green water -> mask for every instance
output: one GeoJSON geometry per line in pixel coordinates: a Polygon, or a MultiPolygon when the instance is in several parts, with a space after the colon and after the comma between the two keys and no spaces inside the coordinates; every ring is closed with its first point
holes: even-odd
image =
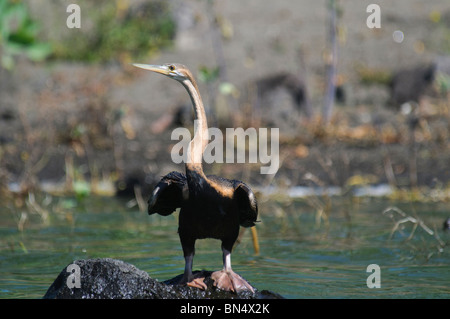
{"type": "MultiPolygon", "coordinates": [[[[442,223],[450,214],[449,203],[442,202],[420,203],[396,202],[380,199],[332,198],[288,200],[260,199],[260,222],[257,227],[261,254],[255,255],[250,230],[244,231],[240,244],[235,248],[232,258],[233,268],[259,290],[266,289],[276,292],[287,298],[450,298],[450,232],[442,231],[442,223]],[[432,236],[419,225],[409,240],[414,223],[405,223],[389,238],[395,221],[382,212],[390,206],[395,206],[409,216],[420,218],[432,232],[432,236]],[[380,265],[380,288],[369,289],[366,280],[371,273],[365,271],[370,264],[380,265]],[[320,214],[321,209],[328,213],[320,214]]],[[[42,209],[38,212],[29,205],[18,208],[12,201],[0,207],[0,298],[41,298],[62,269],[76,259],[108,257],[124,260],[149,273],[152,277],[162,281],[183,273],[184,263],[177,233],[177,214],[167,217],[149,216],[134,206],[127,209],[127,202],[112,198],[88,198],[80,202],[69,198],[48,197],[36,199],[36,204],[42,209]]],[[[197,241],[194,269],[216,270],[221,268],[220,242],[213,240],[197,241]]],[[[399,221],[403,217],[395,212],[394,219],[399,221]]]]}

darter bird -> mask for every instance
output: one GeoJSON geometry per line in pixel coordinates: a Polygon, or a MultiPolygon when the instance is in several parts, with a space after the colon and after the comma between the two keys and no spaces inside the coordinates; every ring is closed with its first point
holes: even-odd
{"type": "Polygon", "coordinates": [[[192,271],[193,261],[195,250],[195,243],[197,239],[212,238],[220,240],[223,254],[223,269],[212,273],[211,277],[214,281],[215,286],[224,290],[238,292],[245,290],[255,291],[250,284],[231,269],[231,252],[234,244],[238,238],[240,226],[252,228],[257,220],[258,211],[256,198],[250,187],[242,181],[236,180],[231,180],[211,175],[205,176],[202,165],[202,157],[209,140],[207,122],[203,103],[195,80],[192,74],[184,65],[173,63],[160,65],[133,64],[137,67],[165,75],[180,82],[185,88],[189,94],[195,111],[195,118],[198,122],[192,139],[187,150],[187,159],[185,165],[186,174],[174,171],[164,176],[154,189],[148,203],[148,214],[157,213],[164,216],[169,215],[180,207],[178,232],[185,260],[185,271],[180,283],[203,289],[207,288],[203,278],[195,277],[192,271]]]}

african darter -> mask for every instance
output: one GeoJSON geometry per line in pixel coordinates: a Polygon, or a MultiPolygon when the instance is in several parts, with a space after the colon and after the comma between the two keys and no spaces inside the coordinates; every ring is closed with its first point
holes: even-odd
{"type": "Polygon", "coordinates": [[[148,214],[157,213],[164,216],[169,215],[180,207],[178,231],[185,259],[185,270],[180,283],[203,289],[207,288],[203,278],[195,277],[192,271],[194,252],[196,239],[213,238],[221,240],[223,255],[223,269],[212,273],[211,277],[214,281],[215,286],[224,290],[238,292],[244,290],[254,291],[252,287],[241,277],[231,269],[231,252],[239,233],[240,226],[247,227],[254,227],[257,217],[257,203],[253,192],[243,181],[231,180],[211,175],[206,176],[203,171],[202,162],[202,155],[208,143],[208,127],[203,103],[196,83],[191,72],[183,65],[175,64],[153,65],[133,64],[137,67],[162,74],[178,81],[185,87],[189,94],[193,105],[197,122],[193,138],[189,144],[185,166],[186,174],[172,172],[163,177],[154,189],[148,204],[148,214]]]}

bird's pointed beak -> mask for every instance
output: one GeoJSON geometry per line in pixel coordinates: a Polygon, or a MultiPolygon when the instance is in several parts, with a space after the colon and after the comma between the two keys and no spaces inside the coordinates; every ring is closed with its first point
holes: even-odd
{"type": "Polygon", "coordinates": [[[143,64],[133,63],[133,66],[143,69],[152,71],[158,73],[166,75],[169,75],[170,71],[167,66],[161,65],[151,65],[143,64]]]}

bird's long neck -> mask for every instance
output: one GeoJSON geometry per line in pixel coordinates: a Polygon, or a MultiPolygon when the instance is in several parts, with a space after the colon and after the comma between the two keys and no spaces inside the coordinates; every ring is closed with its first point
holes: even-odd
{"type": "Polygon", "coordinates": [[[186,164],[186,171],[189,176],[189,172],[198,174],[202,178],[206,178],[203,172],[202,161],[203,153],[208,143],[208,129],[206,116],[202,100],[196,83],[194,79],[183,81],[182,83],[187,90],[191,98],[195,113],[195,121],[194,130],[195,128],[194,136],[189,145],[186,164]]]}

